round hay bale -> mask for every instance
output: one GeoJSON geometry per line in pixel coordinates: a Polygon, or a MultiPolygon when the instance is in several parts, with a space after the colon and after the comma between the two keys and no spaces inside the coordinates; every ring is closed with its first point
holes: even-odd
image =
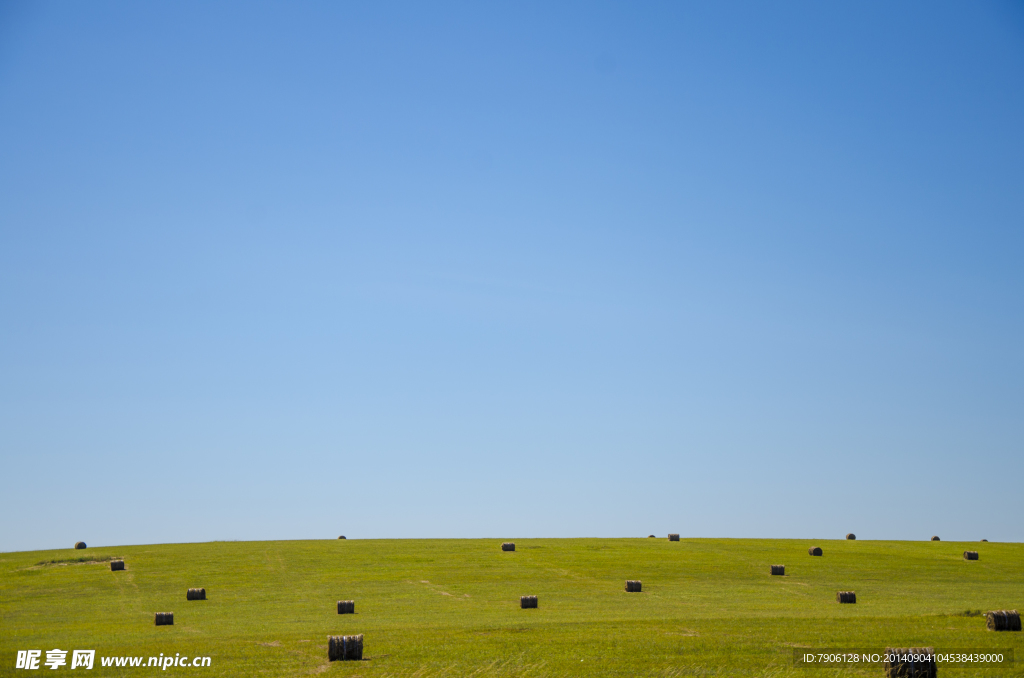
{"type": "Polygon", "coordinates": [[[982,539],[979,541],[984,542],[988,542],[988,540],[986,539],[982,539]]]}
{"type": "Polygon", "coordinates": [[[655,535],[651,534],[652,535],[648,535],[648,538],[656,538],[655,535]]]}
{"type": "Polygon", "coordinates": [[[819,547],[811,547],[808,551],[810,556],[822,556],[824,551],[819,547]]]}
{"type": "Polygon", "coordinates": [[[852,604],[856,603],[856,596],[855,592],[851,591],[841,591],[836,593],[836,598],[837,602],[844,604],[852,604]]]}
{"type": "Polygon", "coordinates": [[[191,601],[196,600],[206,600],[206,595],[205,588],[189,588],[187,592],[187,600],[191,601]]]}
{"type": "Polygon", "coordinates": [[[111,560],[110,563],[110,571],[121,571],[125,569],[125,564],[123,560],[111,560]]]}
{"type": "Polygon", "coordinates": [[[995,631],[1003,631],[1020,632],[1022,628],[1020,616],[1016,610],[1002,610],[1000,611],[991,611],[986,613],[986,623],[988,630],[995,631]]]}
{"type": "Polygon", "coordinates": [[[856,535],[853,533],[849,533],[846,535],[846,539],[849,540],[856,540],[856,535]]]}
{"type": "Polygon", "coordinates": [[[674,541],[678,542],[679,540],[679,534],[669,534],[668,537],[669,541],[674,541]]]}
{"type": "Polygon", "coordinates": [[[964,551],[963,556],[965,560],[979,560],[978,551],[964,551]]]}
{"type": "Polygon", "coordinates": [[[625,585],[625,592],[642,592],[642,582],[639,580],[626,580],[625,585]]]}
{"type": "Polygon", "coordinates": [[[358,635],[344,636],[328,636],[329,641],[328,654],[329,661],[358,661],[362,660],[363,650],[363,634],[358,635]]]}
{"type": "Polygon", "coordinates": [[[507,552],[515,552],[515,543],[510,542],[506,542],[501,544],[501,550],[507,552]]]}
{"type": "Polygon", "coordinates": [[[770,567],[771,575],[776,576],[785,576],[785,565],[771,565],[770,567]]]}
{"type": "Polygon", "coordinates": [[[525,596],[521,596],[521,609],[534,609],[538,607],[538,597],[535,595],[529,595],[525,596]]]}
{"type": "Polygon", "coordinates": [[[157,612],[155,616],[155,626],[168,625],[173,625],[174,621],[173,612],[157,612]]]}
{"type": "Polygon", "coordinates": [[[337,614],[354,614],[354,600],[349,600],[347,601],[337,601],[337,614]]]}
{"type": "Polygon", "coordinates": [[[338,537],[339,540],[344,540],[347,538],[343,535],[338,537]]]}
{"type": "Polygon", "coordinates": [[[86,543],[82,541],[78,541],[80,542],[76,542],[74,548],[77,549],[86,549],[87,547],[86,543]]]}
{"type": "Polygon", "coordinates": [[[886,678],[937,678],[937,666],[933,648],[885,648],[884,674],[886,678]]]}
{"type": "Polygon", "coordinates": [[[931,541],[940,541],[940,538],[937,536],[932,536],[931,539],[931,541]]]}

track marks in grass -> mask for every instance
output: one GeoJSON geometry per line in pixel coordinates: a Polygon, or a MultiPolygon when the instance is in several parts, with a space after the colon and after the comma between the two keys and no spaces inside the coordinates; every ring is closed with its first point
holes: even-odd
{"type": "Polygon", "coordinates": [[[547,670],[547,664],[543,662],[526,662],[525,657],[521,656],[503,660],[496,660],[486,665],[471,669],[462,664],[457,663],[441,666],[424,666],[413,669],[397,671],[387,671],[380,674],[380,678],[534,678],[570,674],[554,673],[547,670]]]}
{"type": "MultiPolygon", "coordinates": [[[[438,594],[460,600],[463,598],[471,598],[470,594],[463,594],[461,597],[443,589],[441,585],[433,585],[427,580],[421,580],[418,582],[438,594]]],[[[406,583],[414,584],[416,583],[406,579],[406,583]]]]}
{"type": "Polygon", "coordinates": [[[279,572],[283,573],[288,569],[280,552],[273,552],[269,551],[263,551],[267,561],[268,569],[273,572],[279,572]]]}
{"type": "Polygon", "coordinates": [[[92,555],[80,557],[47,560],[41,561],[32,566],[21,569],[25,570],[34,570],[57,566],[100,564],[105,564],[113,560],[123,559],[121,556],[97,556],[92,555]]]}

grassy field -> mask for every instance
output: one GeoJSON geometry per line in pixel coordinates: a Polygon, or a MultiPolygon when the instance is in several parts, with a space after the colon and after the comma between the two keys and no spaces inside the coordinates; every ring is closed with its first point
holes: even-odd
{"type": "Polygon", "coordinates": [[[840,670],[793,666],[793,648],[883,648],[887,646],[934,646],[938,648],[1013,648],[1021,661],[999,671],[942,668],[941,676],[1024,676],[1024,634],[986,632],[984,617],[963,614],[972,610],[1024,609],[1024,544],[992,543],[685,539],[675,543],[660,539],[516,539],[516,552],[502,553],[499,540],[344,540],[178,544],[0,553],[0,675],[39,675],[14,669],[17,650],[73,649],[95,649],[96,667],[85,675],[124,676],[191,674],[206,676],[417,676],[786,676],[883,675],[880,666],[853,666],[840,670]],[[212,657],[209,668],[102,668],[99,656],[155,656],[159,654],[212,657]],[[363,662],[327,662],[326,636],[365,633],[363,662]],[[83,558],[124,557],[127,570],[112,573],[107,562],[59,562],[83,558]],[[154,627],[154,612],[174,611],[175,626],[154,627]],[[519,610],[519,595],[538,594],[539,610],[519,610]],[[837,605],[836,590],[856,590],[856,605],[837,605]],[[206,587],[208,601],[186,602],[188,587],[206,587]],[[356,615],[336,615],[339,599],[355,599],[356,615]],[[643,593],[624,593],[625,579],[642,579],[643,593]],[[785,564],[785,577],[769,575],[770,564],[785,564]],[[965,549],[980,551],[980,561],[963,561],[965,549]],[[824,557],[808,556],[811,545],[822,546],[824,557]]]}

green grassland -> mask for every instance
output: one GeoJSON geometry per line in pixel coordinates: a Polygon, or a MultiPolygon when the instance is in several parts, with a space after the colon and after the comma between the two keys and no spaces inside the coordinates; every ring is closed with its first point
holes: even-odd
{"type": "Polygon", "coordinates": [[[1024,634],[987,632],[984,617],[963,614],[967,610],[1024,609],[1024,544],[997,543],[687,539],[673,543],[662,539],[516,539],[516,552],[501,552],[499,540],[342,540],[145,545],[0,554],[0,675],[62,675],[43,666],[39,673],[13,669],[19,649],[96,649],[96,667],[85,675],[308,676],[581,676],[881,676],[881,667],[857,665],[838,670],[794,666],[793,648],[872,648],[922,646],[941,648],[1013,648],[1020,661],[998,671],[941,668],[943,676],[1024,676],[1024,634]],[[101,668],[98,656],[155,654],[213,657],[210,668],[101,668]],[[326,636],[365,633],[364,662],[327,662],[326,636]],[[97,560],[124,557],[127,570],[111,573],[108,562],[80,562],[86,555],[97,560]],[[336,600],[355,599],[355,615],[336,615],[336,600]],[[155,627],[154,612],[173,611],[175,626],[155,627]],[[519,595],[539,595],[539,610],[520,610],[519,595]],[[856,605],[836,604],[836,590],[856,590],[856,605]],[[206,587],[208,601],[185,601],[188,587],[206,587]],[[625,579],[642,579],[643,593],[624,593],[625,579]],[[786,576],[770,576],[770,564],[785,564],[786,576]],[[979,550],[980,561],[963,561],[963,550],[979,550]],[[808,556],[808,546],[823,547],[823,557],[808,556]]]}

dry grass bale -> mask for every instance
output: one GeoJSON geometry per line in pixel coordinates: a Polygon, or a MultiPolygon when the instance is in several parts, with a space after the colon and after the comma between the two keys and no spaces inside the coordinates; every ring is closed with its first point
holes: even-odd
{"type": "Polygon", "coordinates": [[[819,547],[810,547],[808,553],[812,556],[822,556],[824,551],[819,547]]]}
{"type": "Polygon", "coordinates": [[[81,541],[77,542],[74,547],[76,549],[86,549],[87,547],[85,542],[81,541]]]}
{"type": "Polygon", "coordinates": [[[656,538],[655,535],[651,534],[652,535],[648,535],[648,538],[656,538]]]}
{"type": "Polygon", "coordinates": [[[836,595],[837,602],[845,604],[851,604],[856,603],[856,596],[855,592],[851,591],[839,591],[836,595]]]}
{"type": "Polygon", "coordinates": [[[329,661],[337,661],[362,660],[363,650],[363,634],[358,635],[344,636],[329,636],[329,644],[328,653],[329,661]]]}
{"type": "Polygon", "coordinates": [[[511,552],[515,552],[515,543],[510,542],[502,543],[501,548],[502,551],[511,552]]]}
{"type": "Polygon", "coordinates": [[[343,535],[338,537],[339,540],[344,540],[347,538],[343,535]]]}
{"type": "Polygon", "coordinates": [[[162,625],[173,625],[174,623],[173,612],[157,612],[155,616],[155,625],[159,626],[162,625]]]}
{"type": "Polygon", "coordinates": [[[1020,632],[1022,628],[1019,613],[1015,610],[1003,610],[1001,611],[991,611],[986,613],[988,631],[1013,631],[1020,632]]]}
{"type": "Polygon", "coordinates": [[[932,536],[931,539],[931,541],[940,541],[940,538],[937,536],[932,536]]]}
{"type": "Polygon", "coordinates": [[[337,601],[337,614],[355,614],[354,605],[354,601],[349,600],[347,601],[337,601]]]}
{"type": "Polygon", "coordinates": [[[626,580],[625,585],[625,592],[642,592],[642,582],[639,580],[626,580]]]}
{"type": "Polygon", "coordinates": [[[849,533],[846,535],[846,539],[849,540],[856,540],[856,535],[853,533],[849,533]]]}
{"type": "Polygon", "coordinates": [[[979,541],[984,542],[988,542],[988,540],[986,539],[982,539],[979,541]]]}
{"type": "Polygon", "coordinates": [[[785,565],[771,565],[770,567],[771,575],[776,575],[780,576],[785,575],[785,565]]]}
{"type": "Polygon", "coordinates": [[[884,671],[886,678],[937,678],[937,668],[933,648],[885,648],[885,656],[884,671]]]}
{"type": "Polygon", "coordinates": [[[679,534],[669,534],[668,537],[669,541],[679,541],[679,534]]]}
{"type": "Polygon", "coordinates": [[[110,563],[110,571],[121,571],[125,569],[125,565],[123,560],[112,560],[110,563]]]}
{"type": "Polygon", "coordinates": [[[187,600],[191,601],[196,600],[206,600],[206,595],[205,588],[189,588],[187,592],[187,600]]]}
{"type": "Polygon", "coordinates": [[[538,608],[538,597],[535,595],[529,595],[525,596],[521,596],[521,609],[538,608]]]}
{"type": "Polygon", "coordinates": [[[964,551],[963,556],[965,560],[979,560],[978,551],[964,551]]]}

